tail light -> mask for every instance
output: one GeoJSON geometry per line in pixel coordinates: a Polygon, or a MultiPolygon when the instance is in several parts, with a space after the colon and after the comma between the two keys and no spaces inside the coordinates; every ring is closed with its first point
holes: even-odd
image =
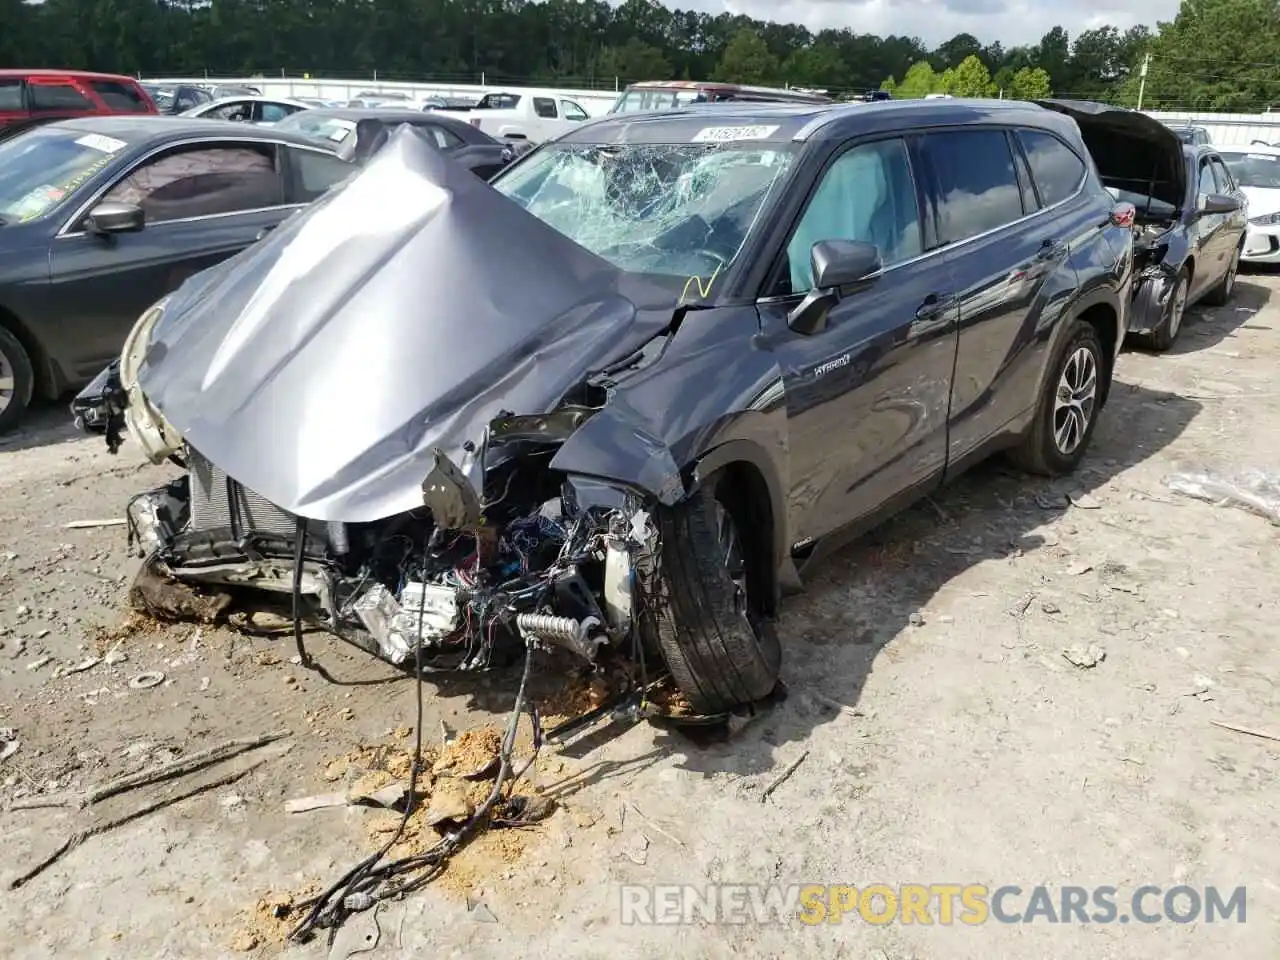
{"type": "Polygon", "coordinates": [[[1136,219],[1136,209],[1134,205],[1126,202],[1123,202],[1116,205],[1111,212],[1110,219],[1111,223],[1120,227],[1132,227],[1136,219]]]}

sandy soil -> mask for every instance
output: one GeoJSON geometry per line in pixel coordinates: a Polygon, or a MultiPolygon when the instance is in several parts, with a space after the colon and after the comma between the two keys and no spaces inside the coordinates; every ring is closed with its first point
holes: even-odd
{"type": "MultiPolygon", "coordinates": [[[[1280,938],[1280,743],[1215,727],[1216,720],[1280,733],[1276,528],[1255,515],[1175,496],[1160,481],[1177,468],[1280,468],[1280,277],[1246,276],[1231,307],[1195,310],[1178,348],[1164,357],[1128,352],[1084,471],[1051,484],[991,464],[832,559],[784,613],[786,701],[715,743],[645,724],[615,728],[539,761],[532,780],[557,810],[534,830],[483,835],[425,890],[352,920],[329,955],[498,957],[819,956],[899,960],[933,958],[1274,958],[1280,938]],[[1248,887],[1247,923],[882,925],[863,923],[622,926],[620,884],[797,883],[950,883],[1083,885],[1248,887]],[[766,788],[802,755],[804,760],[765,798],[766,788]]],[[[403,676],[339,642],[314,636],[310,647],[342,684],[334,687],[293,662],[292,642],[193,626],[163,627],[124,618],[124,595],[134,568],[121,527],[66,529],[66,522],[120,517],[126,497],[169,473],[73,435],[61,407],[44,411],[26,431],[0,439],[0,722],[20,746],[0,764],[0,804],[71,792],[232,739],[288,729],[292,737],[214,768],[82,809],[0,810],[0,882],[6,885],[74,832],[259,761],[243,778],[89,839],[31,882],[0,897],[0,957],[211,957],[279,954],[292,898],[330,882],[376,844],[389,813],[356,805],[285,814],[285,800],[382,782],[405,770],[415,693],[403,676]],[[159,686],[135,690],[128,681],[149,670],[165,673],[159,686]]],[[[509,671],[429,683],[423,734],[438,755],[442,720],[454,731],[502,724],[519,676],[509,671]]],[[[319,942],[286,948],[287,956],[326,956],[319,942]]],[[[555,690],[555,676],[540,675],[539,697],[555,690]]]]}

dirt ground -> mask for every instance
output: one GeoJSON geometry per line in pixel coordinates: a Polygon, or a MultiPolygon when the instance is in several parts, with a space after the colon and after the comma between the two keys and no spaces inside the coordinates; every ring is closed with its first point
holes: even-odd
{"type": "MultiPolygon", "coordinates": [[[[618,727],[540,761],[533,777],[559,809],[534,831],[485,834],[423,891],[353,919],[330,955],[487,957],[820,956],[880,960],[993,958],[1274,958],[1280,941],[1280,743],[1218,727],[1212,720],[1280,733],[1277,528],[1258,516],[1181,497],[1161,484],[1167,473],[1195,467],[1280,469],[1280,276],[1244,276],[1231,307],[1195,310],[1177,348],[1165,357],[1127,351],[1084,470],[1072,479],[1045,483],[990,464],[827,562],[781,620],[788,699],[716,743],[646,724],[618,727]],[[841,924],[622,925],[620,884],[797,883],[949,883],[1083,885],[1248,888],[1246,923],[872,925],[852,916],[841,924]],[[800,757],[796,770],[765,797],[766,788],[800,757]]],[[[69,521],[120,518],[127,497],[172,472],[74,435],[60,406],[42,411],[27,431],[0,439],[0,729],[0,755],[0,816],[0,885],[27,870],[73,832],[260,761],[240,779],[88,839],[18,891],[0,893],[0,957],[125,957],[326,956],[324,941],[282,949],[272,904],[333,881],[367,851],[389,813],[352,806],[286,814],[286,799],[341,790],[352,754],[401,769],[415,710],[412,683],[342,642],[312,637],[311,648],[342,685],[332,686],[292,661],[292,642],[191,626],[161,628],[124,619],[124,596],[134,568],[121,526],[67,529],[69,521]],[[280,730],[293,736],[199,773],[76,809],[7,810],[11,802],[62,794],[223,742],[280,730]],[[151,670],[164,672],[160,685],[138,689],[129,680],[151,670]]],[[[438,748],[441,720],[457,731],[503,723],[519,674],[511,670],[429,683],[423,735],[438,748]]]]}

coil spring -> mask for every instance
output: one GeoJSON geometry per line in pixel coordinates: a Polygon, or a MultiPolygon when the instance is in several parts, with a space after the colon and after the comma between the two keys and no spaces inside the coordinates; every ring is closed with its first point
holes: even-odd
{"type": "Polygon", "coordinates": [[[581,623],[573,618],[541,614],[519,614],[516,619],[517,625],[522,632],[547,640],[559,640],[571,643],[580,640],[585,632],[581,623]]]}

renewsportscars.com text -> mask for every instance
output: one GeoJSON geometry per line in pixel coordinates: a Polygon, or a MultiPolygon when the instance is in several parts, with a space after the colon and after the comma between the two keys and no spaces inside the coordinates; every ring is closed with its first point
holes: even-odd
{"type": "Polygon", "coordinates": [[[845,923],[977,926],[993,922],[1004,924],[1068,924],[1246,922],[1246,888],[1141,885],[1124,892],[1116,886],[1033,886],[936,883],[932,884],[792,885],[711,884],[707,885],[625,885],[621,887],[621,923],[626,924],[728,924],[799,923],[807,925],[845,923]]]}

